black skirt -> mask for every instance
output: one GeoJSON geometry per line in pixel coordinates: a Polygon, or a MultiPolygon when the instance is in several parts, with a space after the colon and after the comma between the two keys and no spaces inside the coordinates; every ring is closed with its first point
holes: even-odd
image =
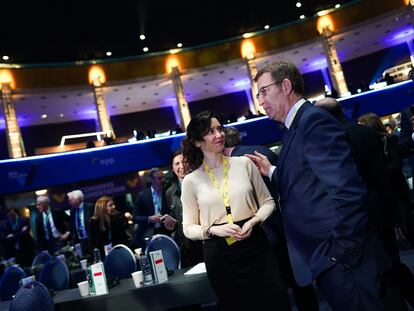
{"type": "MultiPolygon", "coordinates": [[[[250,237],[242,241],[238,241],[229,246],[224,238],[216,237],[204,241],[204,257],[206,265],[208,277],[217,297],[221,309],[226,310],[244,310],[254,308],[253,310],[289,310],[286,300],[286,287],[281,275],[274,252],[271,249],[263,230],[260,226],[254,226],[250,237]]],[[[242,227],[248,219],[234,223],[242,227]]]]}

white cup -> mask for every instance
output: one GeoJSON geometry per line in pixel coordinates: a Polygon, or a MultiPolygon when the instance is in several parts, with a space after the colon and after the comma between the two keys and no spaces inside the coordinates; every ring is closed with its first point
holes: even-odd
{"type": "Polygon", "coordinates": [[[137,272],[133,272],[131,275],[133,279],[135,287],[136,288],[142,287],[144,285],[143,278],[143,272],[141,271],[135,271],[137,272]]]}
{"type": "Polygon", "coordinates": [[[89,295],[89,292],[88,281],[84,281],[77,284],[77,285],[79,289],[80,293],[81,296],[84,297],[89,295]]]}
{"type": "Polygon", "coordinates": [[[82,270],[86,271],[87,269],[87,259],[84,259],[80,261],[80,263],[82,270]]]}

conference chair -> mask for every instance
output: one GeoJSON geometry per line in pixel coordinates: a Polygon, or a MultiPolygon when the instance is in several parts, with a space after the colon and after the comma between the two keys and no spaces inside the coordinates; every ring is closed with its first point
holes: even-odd
{"type": "Polygon", "coordinates": [[[20,288],[17,292],[14,298],[9,307],[9,311],[54,311],[54,305],[53,300],[48,290],[42,283],[36,281],[25,285],[20,288]]]}
{"type": "Polygon", "coordinates": [[[110,252],[106,257],[104,263],[105,273],[108,278],[118,278],[123,279],[131,277],[131,273],[135,272],[137,269],[136,260],[134,255],[130,249],[126,246],[122,244],[117,244],[119,245],[114,246],[110,252]]]}
{"type": "Polygon", "coordinates": [[[32,263],[32,267],[34,267],[38,265],[44,264],[52,258],[52,256],[47,252],[49,251],[43,251],[39,253],[38,253],[34,259],[32,263]]]}
{"type": "Polygon", "coordinates": [[[181,263],[180,250],[178,246],[174,240],[168,236],[162,234],[158,234],[153,236],[149,242],[145,252],[148,257],[149,253],[156,250],[161,250],[164,260],[167,271],[175,271],[181,267],[181,263]]]}
{"type": "Polygon", "coordinates": [[[59,259],[53,257],[44,265],[40,271],[39,277],[39,281],[43,284],[48,288],[57,291],[67,289],[69,285],[69,281],[70,277],[69,271],[65,263],[59,259]]]}
{"type": "Polygon", "coordinates": [[[0,300],[4,301],[12,299],[14,294],[16,293],[19,288],[20,284],[20,280],[26,277],[26,274],[23,269],[15,265],[8,268],[0,280],[0,300]]]}

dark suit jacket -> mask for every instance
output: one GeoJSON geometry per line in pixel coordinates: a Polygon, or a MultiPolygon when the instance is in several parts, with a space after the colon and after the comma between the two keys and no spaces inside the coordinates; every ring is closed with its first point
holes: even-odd
{"type": "MultiPolygon", "coordinates": [[[[93,216],[94,212],[94,204],[84,202],[83,208],[84,210],[84,226],[88,235],[89,235],[89,221],[92,216],[93,216]]],[[[71,238],[75,243],[79,242],[78,236],[77,234],[75,217],[76,213],[72,208],[70,213],[71,233],[71,238]]]]}
{"type": "Polygon", "coordinates": [[[366,238],[368,220],[365,202],[366,191],[351,155],[351,151],[346,138],[346,134],[341,124],[325,110],[315,107],[307,101],[298,111],[289,129],[283,139],[283,144],[276,169],[272,178],[277,184],[282,201],[282,213],[286,237],[288,242],[289,252],[294,273],[298,284],[302,286],[308,284],[319,275],[337,262],[353,267],[357,266],[361,259],[366,238]]]}
{"type": "Polygon", "coordinates": [[[16,257],[17,253],[25,253],[22,255],[30,255],[34,250],[34,244],[33,239],[30,234],[30,224],[27,218],[19,216],[15,229],[13,229],[12,224],[7,219],[3,221],[0,225],[0,239],[2,244],[5,249],[5,257],[8,258],[12,257],[16,257]],[[22,232],[22,229],[27,226],[27,230],[22,232]],[[13,234],[13,237],[6,237],[10,234],[13,234]],[[17,246],[18,249],[16,249],[16,244],[17,246]]]}
{"type": "MultiPolygon", "coordinates": [[[[151,238],[154,232],[155,228],[155,224],[149,221],[149,216],[154,215],[155,208],[153,202],[151,187],[150,187],[138,193],[135,203],[134,213],[133,220],[135,224],[138,224],[138,227],[134,234],[133,241],[133,247],[145,247],[144,237],[148,237],[151,238]]],[[[162,201],[161,214],[163,215],[169,212],[165,193],[163,190],[162,197],[162,201]]],[[[161,222],[161,231],[166,234],[169,234],[169,231],[165,229],[165,228],[161,222]]]]}
{"type": "Polygon", "coordinates": [[[374,130],[368,127],[361,125],[349,122],[343,122],[348,138],[354,159],[361,177],[367,188],[367,199],[369,220],[375,227],[380,228],[384,226],[393,225],[396,218],[395,212],[392,207],[395,203],[396,198],[393,192],[387,176],[386,163],[384,157],[384,149],[380,139],[374,130]]]}
{"type": "MultiPolygon", "coordinates": [[[[278,205],[277,207],[279,195],[276,188],[272,186],[272,184],[270,180],[267,176],[263,176],[263,179],[276,204],[276,208],[274,212],[269,216],[263,224],[263,228],[265,232],[268,239],[272,246],[276,246],[277,244],[283,242],[280,240],[284,240],[283,234],[281,214],[278,205]]],[[[232,151],[231,156],[243,156],[246,154],[254,154],[254,151],[257,151],[266,156],[269,160],[272,165],[277,165],[277,155],[266,147],[259,145],[252,145],[248,146],[242,145],[236,145],[232,151]]]]}
{"type": "MultiPolygon", "coordinates": [[[[37,250],[39,251],[44,250],[48,250],[48,242],[45,236],[45,230],[43,220],[43,213],[39,213],[35,220],[36,227],[37,243],[37,250]]],[[[69,225],[70,219],[68,215],[62,210],[51,210],[54,224],[57,230],[62,234],[66,233],[69,229],[69,225]]]]}
{"type": "Polygon", "coordinates": [[[400,125],[401,129],[399,138],[399,142],[398,142],[401,154],[405,157],[411,155],[413,155],[412,154],[414,150],[414,142],[412,138],[413,128],[413,127],[410,119],[413,115],[408,107],[402,111],[401,112],[401,116],[400,125]]]}

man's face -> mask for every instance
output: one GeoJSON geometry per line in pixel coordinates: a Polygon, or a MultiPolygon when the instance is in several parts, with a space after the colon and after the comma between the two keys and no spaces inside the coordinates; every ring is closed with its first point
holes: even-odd
{"type": "Polygon", "coordinates": [[[162,189],[164,184],[165,178],[164,173],[161,171],[159,171],[155,173],[152,178],[152,185],[154,189],[162,189]]]}
{"type": "Polygon", "coordinates": [[[37,202],[36,205],[36,207],[39,213],[41,213],[47,210],[47,204],[44,202],[37,202]]]}
{"type": "Polygon", "coordinates": [[[76,208],[80,205],[81,201],[80,199],[72,196],[70,196],[69,198],[68,196],[68,201],[70,205],[72,208],[76,208]]]}
{"type": "Polygon", "coordinates": [[[180,180],[181,180],[185,177],[185,173],[183,163],[183,155],[181,154],[179,154],[173,158],[172,167],[173,172],[174,172],[179,179],[180,180]]]}
{"type": "Polygon", "coordinates": [[[257,87],[259,96],[258,99],[259,103],[263,108],[270,119],[278,121],[282,123],[284,122],[286,117],[289,110],[289,100],[287,95],[283,92],[281,84],[284,81],[280,81],[276,84],[269,72],[265,72],[257,81],[257,87]]]}

